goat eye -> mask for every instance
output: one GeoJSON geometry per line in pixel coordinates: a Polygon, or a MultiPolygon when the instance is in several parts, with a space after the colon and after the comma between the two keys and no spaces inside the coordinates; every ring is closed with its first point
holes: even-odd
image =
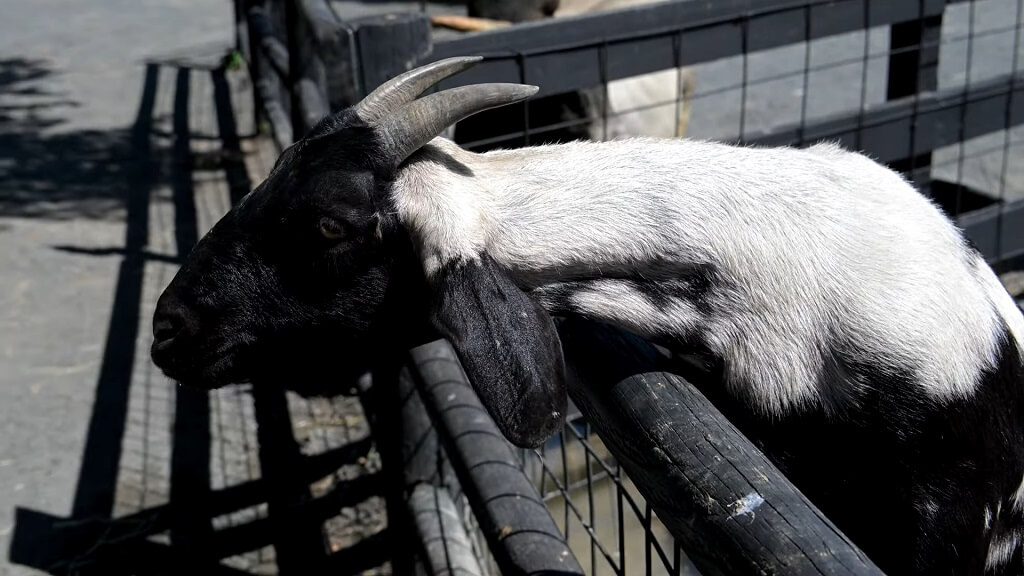
{"type": "Polygon", "coordinates": [[[323,237],[329,240],[340,240],[345,236],[345,232],[340,223],[333,219],[328,217],[322,217],[319,222],[319,231],[323,237]]]}

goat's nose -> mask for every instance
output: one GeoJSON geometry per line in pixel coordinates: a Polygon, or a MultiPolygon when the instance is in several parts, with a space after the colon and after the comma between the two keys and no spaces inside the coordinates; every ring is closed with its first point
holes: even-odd
{"type": "Polygon", "coordinates": [[[153,333],[156,343],[166,343],[174,339],[181,331],[185,325],[184,318],[175,310],[158,312],[154,317],[153,326],[153,333]]]}
{"type": "Polygon", "coordinates": [[[188,310],[172,291],[165,291],[158,300],[153,320],[154,347],[166,348],[187,327],[187,316],[188,310]]]}
{"type": "Polygon", "coordinates": [[[153,320],[153,344],[155,348],[165,348],[171,344],[175,336],[180,334],[185,325],[184,318],[175,311],[160,313],[153,320]]]}

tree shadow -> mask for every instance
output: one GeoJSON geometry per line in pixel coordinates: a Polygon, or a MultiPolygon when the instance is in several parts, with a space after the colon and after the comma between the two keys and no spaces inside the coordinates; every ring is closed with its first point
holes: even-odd
{"type": "Polygon", "coordinates": [[[84,218],[95,219],[123,219],[123,199],[126,193],[124,167],[131,154],[129,130],[82,130],[62,132],[56,131],[79,104],[65,95],[55,91],[52,85],[57,73],[47,61],[22,58],[0,59],[0,216],[58,219],[84,218]]]}

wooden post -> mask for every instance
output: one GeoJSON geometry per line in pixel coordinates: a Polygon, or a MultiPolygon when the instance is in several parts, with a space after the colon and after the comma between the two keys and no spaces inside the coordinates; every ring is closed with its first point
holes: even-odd
{"type": "Polygon", "coordinates": [[[260,38],[257,32],[251,26],[251,12],[256,4],[253,0],[235,0],[243,11],[246,44],[244,54],[247,65],[247,72],[253,87],[251,94],[253,100],[252,109],[252,129],[254,134],[258,134],[265,116],[259,92],[256,88],[256,83],[260,80],[262,56],[260,52],[260,38]]]}
{"type": "Polygon", "coordinates": [[[430,22],[426,15],[418,12],[402,13],[356,19],[350,23],[355,27],[360,58],[359,77],[363,96],[387,80],[414,67],[419,61],[430,53],[431,45],[431,33],[430,22]]]}

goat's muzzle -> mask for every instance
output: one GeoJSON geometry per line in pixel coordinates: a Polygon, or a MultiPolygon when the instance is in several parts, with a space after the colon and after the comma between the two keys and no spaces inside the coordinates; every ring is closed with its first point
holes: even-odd
{"type": "Polygon", "coordinates": [[[153,343],[151,349],[151,359],[168,377],[188,383],[194,383],[203,386],[202,380],[197,374],[193,374],[195,367],[200,364],[197,353],[202,352],[195,349],[195,338],[197,325],[196,316],[182,301],[172,289],[168,289],[159,297],[153,319],[153,343]]]}

